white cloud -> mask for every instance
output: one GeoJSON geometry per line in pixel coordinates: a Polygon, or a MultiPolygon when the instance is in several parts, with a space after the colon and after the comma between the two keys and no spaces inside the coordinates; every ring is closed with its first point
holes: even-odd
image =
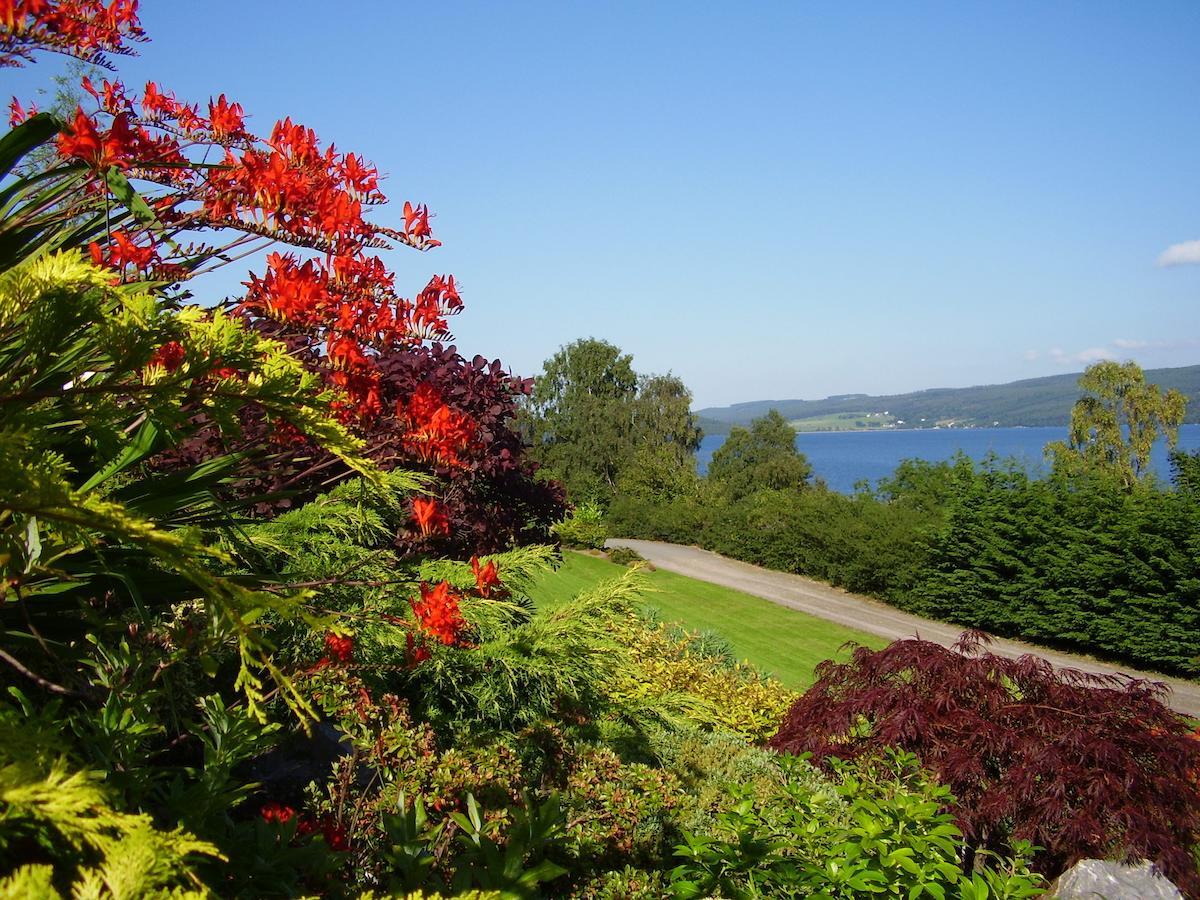
{"type": "Polygon", "coordinates": [[[1192,240],[1171,245],[1158,257],[1157,265],[1161,267],[1167,267],[1192,264],[1200,264],[1200,240],[1192,240]]]}
{"type": "Polygon", "coordinates": [[[1097,346],[1075,351],[1069,352],[1060,347],[1053,347],[1044,352],[1036,349],[1027,349],[1023,354],[1025,361],[1033,362],[1045,358],[1059,365],[1087,365],[1104,360],[1128,359],[1131,352],[1138,351],[1148,352],[1170,350],[1185,350],[1200,347],[1200,338],[1181,338],[1169,340],[1149,340],[1126,338],[1116,338],[1104,346],[1097,346]]]}
{"type": "Polygon", "coordinates": [[[1056,363],[1060,365],[1067,365],[1088,364],[1103,360],[1116,359],[1116,354],[1105,347],[1094,347],[1075,352],[1068,353],[1061,348],[1056,347],[1049,351],[1048,356],[1056,363]]]}

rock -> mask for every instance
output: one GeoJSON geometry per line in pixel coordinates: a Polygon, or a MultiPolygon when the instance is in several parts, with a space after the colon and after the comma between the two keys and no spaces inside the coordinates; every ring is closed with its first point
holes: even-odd
{"type": "Polygon", "coordinates": [[[250,762],[245,771],[249,778],[262,784],[270,796],[298,802],[309,782],[323,783],[329,778],[334,762],[351,752],[347,739],[341,730],[329,722],[320,722],[315,725],[309,735],[294,735],[279,746],[250,762]]]}
{"type": "Polygon", "coordinates": [[[1066,900],[1182,900],[1182,894],[1174,884],[1160,874],[1149,861],[1143,861],[1136,866],[1107,861],[1089,859],[1080,861],[1057,880],[1055,887],[1049,896],[1066,900]]]}

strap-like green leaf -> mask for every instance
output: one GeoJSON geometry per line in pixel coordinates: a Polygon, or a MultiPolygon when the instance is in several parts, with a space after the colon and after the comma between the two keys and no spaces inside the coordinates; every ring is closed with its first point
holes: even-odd
{"type": "Polygon", "coordinates": [[[81,486],[80,490],[85,492],[90,490],[132,465],[146,458],[155,448],[159,435],[159,430],[154,422],[148,420],[143,423],[134,436],[118,456],[102,469],[98,471],[81,486]]]}
{"type": "Polygon", "coordinates": [[[45,143],[59,133],[63,124],[55,117],[48,113],[40,113],[31,117],[10,131],[0,139],[0,179],[9,174],[21,159],[37,147],[45,143]]]}
{"type": "Polygon", "coordinates": [[[105,180],[114,197],[130,211],[138,221],[145,225],[152,226],[159,226],[158,219],[153,210],[141,195],[132,185],[120,170],[115,168],[110,168],[105,171],[105,180]]]}

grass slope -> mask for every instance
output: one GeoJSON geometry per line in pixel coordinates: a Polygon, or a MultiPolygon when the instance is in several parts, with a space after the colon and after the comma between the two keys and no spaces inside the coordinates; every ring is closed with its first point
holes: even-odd
{"type": "MultiPolygon", "coordinates": [[[[653,590],[646,595],[646,606],[657,610],[662,620],[679,623],[690,630],[710,630],[727,639],[737,656],[772,674],[789,687],[800,690],[811,684],[816,663],[829,658],[847,659],[848,651],[841,648],[848,640],[878,648],[888,643],[881,638],[828,622],[751,595],[660,570],[647,575],[653,590]]],[[[606,580],[621,575],[623,568],[603,559],[567,551],[563,567],[542,577],[530,592],[538,606],[550,606],[606,580]]]]}

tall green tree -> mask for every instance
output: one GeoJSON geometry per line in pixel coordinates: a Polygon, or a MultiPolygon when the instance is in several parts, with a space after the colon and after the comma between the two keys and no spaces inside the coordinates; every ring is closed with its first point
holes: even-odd
{"type": "Polygon", "coordinates": [[[702,434],[690,409],[692,394],[677,375],[637,375],[631,357],[609,342],[589,337],[564,346],[546,362],[523,413],[523,425],[536,458],[556,477],[564,482],[573,501],[596,500],[607,503],[619,489],[622,473],[648,466],[655,469],[649,480],[653,483],[694,480],[694,456],[702,434]]]}
{"type": "Polygon", "coordinates": [[[731,498],[735,500],[761,489],[798,490],[806,486],[813,471],[806,458],[795,446],[796,432],[777,410],[772,409],[768,414],[752,421],[749,428],[734,427],[726,440],[713,456],[708,469],[708,476],[711,481],[725,487],[731,498]]]}
{"type": "Polygon", "coordinates": [[[692,393],[678,376],[669,373],[664,375],[640,375],[637,397],[633,409],[634,438],[637,445],[665,453],[676,459],[684,469],[694,470],[694,455],[700,444],[702,433],[695,416],[691,411],[692,393]]]}
{"type": "Polygon", "coordinates": [[[1151,449],[1160,436],[1174,449],[1185,413],[1186,399],[1177,389],[1163,391],[1157,385],[1147,383],[1142,369],[1134,362],[1103,361],[1088,367],[1078,381],[1084,395],[1073,406],[1068,441],[1049,444],[1046,449],[1058,470],[1067,474],[1084,473],[1114,477],[1128,488],[1140,483],[1148,476],[1151,449]]]}
{"type": "Polygon", "coordinates": [[[632,357],[607,341],[587,337],[564,346],[544,364],[543,373],[537,377],[523,420],[535,457],[566,485],[572,500],[601,499],[611,496],[620,470],[632,456],[634,445],[633,405],[637,396],[638,379],[632,365],[632,357]]]}

